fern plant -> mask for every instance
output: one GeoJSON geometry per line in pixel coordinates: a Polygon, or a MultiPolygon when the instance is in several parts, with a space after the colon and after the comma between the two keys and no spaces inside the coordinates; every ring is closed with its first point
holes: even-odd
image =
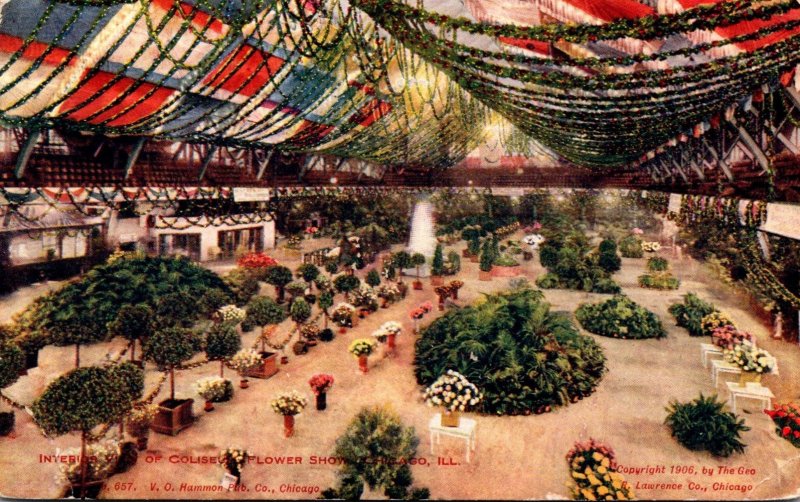
{"type": "Polygon", "coordinates": [[[699,451],[706,450],[716,456],[727,457],[734,453],[743,453],[746,445],[740,441],[740,434],[751,429],[744,424],[744,420],[737,417],[734,413],[723,410],[724,403],[718,401],[716,395],[706,397],[701,393],[699,397],[687,403],[672,401],[667,409],[668,413],[665,423],[670,427],[672,434],[680,444],[693,451],[699,451]]]}

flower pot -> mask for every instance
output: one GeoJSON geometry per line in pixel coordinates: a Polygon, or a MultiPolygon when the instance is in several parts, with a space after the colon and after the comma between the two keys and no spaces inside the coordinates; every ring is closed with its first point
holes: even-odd
{"type": "Polygon", "coordinates": [[[421,281],[417,280],[414,280],[412,284],[414,290],[421,290],[423,289],[423,285],[421,281]]]}
{"type": "Polygon", "coordinates": [[[391,352],[395,349],[396,343],[396,333],[392,333],[387,335],[387,345],[391,352]]]}
{"type": "Polygon", "coordinates": [[[470,262],[473,263],[479,263],[479,256],[470,256],[470,262]]]}
{"type": "Polygon", "coordinates": [[[316,395],[316,409],[320,411],[326,409],[327,405],[326,396],[326,392],[322,392],[316,395]]]}
{"type": "Polygon", "coordinates": [[[341,334],[345,334],[347,330],[347,328],[343,326],[339,328],[339,333],[341,334]]]}
{"type": "Polygon", "coordinates": [[[284,434],[286,438],[294,436],[294,432],[295,418],[293,415],[283,415],[284,423],[284,434]]]}
{"type": "Polygon", "coordinates": [[[204,407],[204,411],[209,412],[213,411],[215,408],[215,407],[212,401],[206,399],[204,407]]]}
{"type": "Polygon", "coordinates": [[[444,284],[444,280],[442,276],[438,276],[434,275],[432,276],[431,277],[431,285],[434,286],[441,286],[444,284]]]}
{"type": "Polygon", "coordinates": [[[143,435],[136,437],[136,442],[137,448],[139,451],[143,451],[147,449],[148,445],[149,435],[148,433],[144,433],[143,435]]]}
{"type": "Polygon", "coordinates": [[[368,356],[366,355],[360,355],[358,358],[359,366],[359,370],[363,373],[367,373],[368,371],[368,356]]]}
{"type": "Polygon", "coordinates": [[[518,277],[521,273],[521,268],[519,265],[511,266],[503,266],[493,265],[491,272],[492,277],[518,277]]]}
{"type": "Polygon", "coordinates": [[[165,434],[175,435],[187,427],[191,426],[194,421],[194,417],[192,411],[193,399],[167,399],[159,403],[157,414],[149,427],[154,431],[165,434]]]}
{"type": "Polygon", "coordinates": [[[247,389],[249,386],[249,381],[246,379],[241,379],[240,382],[240,388],[243,389],[247,389]]]}
{"type": "Polygon", "coordinates": [[[288,356],[285,356],[285,355],[281,357],[281,364],[288,364],[289,360],[288,356]]]}
{"type": "Polygon", "coordinates": [[[492,279],[492,272],[490,271],[486,271],[480,270],[479,273],[479,280],[482,281],[491,281],[492,279]]]}
{"type": "Polygon", "coordinates": [[[264,351],[260,353],[263,363],[256,368],[247,372],[245,376],[256,378],[265,379],[269,378],[278,372],[277,362],[278,358],[277,353],[266,352],[264,351]]]}
{"type": "Polygon", "coordinates": [[[458,427],[460,424],[460,412],[456,411],[452,411],[448,412],[447,411],[441,414],[441,425],[445,427],[458,427]]]}
{"type": "Polygon", "coordinates": [[[388,308],[388,300],[385,298],[382,299],[381,308],[388,308]]]}
{"type": "Polygon", "coordinates": [[[747,382],[753,383],[761,381],[762,373],[755,372],[751,371],[743,371],[739,376],[739,386],[745,386],[747,382]]]}
{"type": "Polygon", "coordinates": [[[444,303],[444,298],[440,297],[439,299],[438,306],[438,310],[440,311],[444,311],[445,304],[444,303]]]}

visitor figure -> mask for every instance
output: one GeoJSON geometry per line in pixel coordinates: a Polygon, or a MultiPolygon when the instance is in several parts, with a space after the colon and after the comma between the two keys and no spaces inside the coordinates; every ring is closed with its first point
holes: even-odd
{"type": "Polygon", "coordinates": [[[774,331],[772,337],[774,339],[782,339],[783,325],[783,315],[780,311],[775,315],[774,327],[774,331]]]}

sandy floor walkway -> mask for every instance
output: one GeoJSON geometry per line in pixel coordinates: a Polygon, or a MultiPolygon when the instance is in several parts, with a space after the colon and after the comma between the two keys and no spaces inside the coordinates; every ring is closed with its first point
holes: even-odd
{"type": "MultiPolygon", "coordinates": [[[[672,439],[663,422],[670,399],[686,400],[714,392],[709,372],[700,362],[699,339],[689,337],[683,329],[675,327],[666,307],[691,290],[727,311],[740,326],[758,335],[759,343],[778,357],[781,376],[767,375],[764,380],[782,402],[800,396],[800,348],[768,339],[767,328],[719,287],[702,267],[688,259],[672,265],[683,284],[677,292],[657,292],[638,288],[636,278],[644,270],[644,259],[626,259],[617,279],[631,298],[657,313],[670,332],[667,339],[638,341],[595,337],[606,350],[609,371],[593,396],[548,414],[523,417],[472,416],[478,420],[477,447],[471,463],[465,463],[463,442],[444,437],[436,456],[430,453],[426,423],[435,412],[423,404],[413,376],[413,337],[408,311],[424,300],[434,300],[433,290],[426,279],[424,291],[412,291],[403,302],[378,311],[332,342],[320,344],[303,357],[289,354],[290,360],[271,380],[252,380],[249,390],[237,389],[233,400],[206,414],[191,386],[197,378],[216,374],[218,366],[210,365],[177,374],[178,397],[194,397],[198,423],[174,437],[152,434],[149,448],[130,472],[113,477],[101,496],[108,498],[203,498],[203,494],[180,488],[217,485],[224,471],[217,465],[187,463],[230,446],[244,447],[267,463],[247,465],[242,476],[248,492],[205,494],[209,498],[316,498],[300,489],[335,485],[337,467],[313,461],[331,454],[335,440],[362,406],[387,403],[394,407],[406,424],[415,426],[421,442],[418,453],[421,465],[413,466],[415,484],[429,487],[434,498],[566,499],[568,472],[564,456],[575,441],[594,437],[613,446],[620,464],[633,468],[651,468],[650,473],[626,474],[639,498],[678,499],[758,499],[784,497],[800,493],[800,451],[776,435],[770,419],[754,405],[745,406],[744,418],[752,430],[744,434],[746,453],[723,459],[685,449],[672,439]],[[319,413],[311,406],[297,418],[297,437],[283,438],[281,417],[270,411],[269,400],[280,391],[296,389],[312,397],[306,381],[316,372],[332,373],[337,381],[328,398],[328,410],[319,413]],[[386,320],[399,320],[406,328],[398,340],[397,358],[371,357],[369,374],[358,375],[356,360],[345,351],[352,338],[365,337],[386,320]],[[646,489],[647,483],[680,483],[681,489],[646,489]],[[299,464],[278,464],[280,457],[299,457],[299,464]],[[438,456],[457,465],[437,466],[438,456]],[[733,473],[720,474],[722,466],[731,468],[733,473]]],[[[68,436],[50,440],[43,438],[29,417],[17,412],[16,438],[0,439],[0,493],[13,497],[54,497],[61,492],[55,480],[57,465],[40,463],[39,456],[77,443],[77,438],[68,436]]],[[[71,349],[48,347],[40,355],[41,366],[7,390],[10,396],[28,405],[54,376],[69,369],[71,349]]],[[[507,279],[477,282],[477,265],[465,260],[460,278],[466,282],[458,301],[464,305],[486,293],[507,288],[507,279]]],[[[545,294],[554,309],[572,311],[582,302],[599,300],[607,296],[551,289],[545,294]]],[[[99,362],[122,347],[121,342],[82,349],[84,364],[99,362]]],[[[543,271],[536,260],[522,264],[526,276],[532,280],[543,271]]],[[[150,367],[147,377],[148,387],[160,375],[150,367]]],[[[256,333],[244,334],[244,346],[252,345],[256,333]]],[[[723,382],[716,391],[727,398],[723,382]]],[[[425,324],[439,314],[427,316],[425,324]]],[[[281,329],[291,329],[288,321],[281,329]]]]}

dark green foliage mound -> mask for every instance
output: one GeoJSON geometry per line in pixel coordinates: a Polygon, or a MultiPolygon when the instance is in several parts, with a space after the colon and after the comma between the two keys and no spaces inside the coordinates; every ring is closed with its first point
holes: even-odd
{"type": "Polygon", "coordinates": [[[127,305],[144,305],[163,316],[159,321],[160,326],[189,323],[198,318],[201,313],[196,306],[189,309],[185,306],[214,288],[228,295],[230,291],[220,277],[184,258],[151,257],[132,255],[93,268],[78,281],[70,284],[32,304],[27,313],[23,316],[25,329],[34,334],[47,335],[48,341],[62,345],[100,341],[107,337],[109,324],[115,321],[121,308],[127,305]]]}
{"type": "Polygon", "coordinates": [[[684,328],[689,332],[690,336],[705,336],[706,334],[702,327],[701,322],[705,316],[717,311],[714,305],[701,299],[693,293],[687,293],[684,297],[684,302],[672,304],[669,308],[669,312],[675,317],[677,325],[684,328]]]}
{"type": "Polygon", "coordinates": [[[415,370],[418,383],[428,385],[450,368],[459,371],[485,394],[478,411],[500,415],[538,413],[591,394],[605,371],[605,357],[600,347],[589,337],[579,334],[566,314],[550,311],[540,291],[521,289],[506,293],[488,296],[484,303],[448,312],[429,326],[416,343],[415,370]]]}
{"type": "Polygon", "coordinates": [[[680,444],[693,451],[707,450],[716,456],[726,457],[736,452],[743,453],[746,445],[740,441],[740,434],[751,429],[744,425],[744,419],[738,419],[735,414],[723,410],[724,403],[717,401],[717,396],[704,397],[701,392],[699,398],[687,403],[680,403],[673,401],[667,409],[668,413],[665,423],[670,427],[672,434],[680,444]]]}
{"type": "Polygon", "coordinates": [[[343,435],[337,439],[334,456],[343,459],[344,463],[337,474],[340,483],[336,489],[327,489],[321,493],[322,498],[353,500],[361,499],[365,483],[371,490],[382,489],[385,495],[394,500],[403,499],[417,500],[429,498],[429,490],[422,488],[412,488],[413,478],[409,463],[415,457],[419,441],[413,427],[405,427],[396,413],[384,407],[363,408],[349,424],[343,435]]]}
{"type": "Polygon", "coordinates": [[[629,235],[621,240],[619,244],[619,250],[622,257],[629,258],[642,258],[644,253],[642,245],[642,240],[635,236],[629,235]]]}
{"type": "Polygon", "coordinates": [[[665,258],[659,257],[652,257],[647,260],[647,269],[654,272],[657,271],[666,271],[669,266],[669,262],[665,258]]]}
{"type": "Polygon", "coordinates": [[[653,313],[645,309],[623,295],[617,295],[605,302],[594,304],[583,304],[579,306],[575,313],[577,319],[586,330],[599,335],[618,338],[629,339],[661,338],[667,335],[659,318],[653,313]]]}
{"type": "Polygon", "coordinates": [[[536,285],[544,289],[558,288],[573,289],[597,293],[614,294],[621,292],[620,286],[611,279],[610,273],[619,269],[621,261],[616,252],[616,245],[610,240],[602,241],[604,252],[594,253],[589,253],[590,249],[585,236],[576,230],[566,234],[554,233],[540,246],[540,262],[549,272],[537,278],[536,285]],[[603,256],[603,264],[599,263],[603,256]]]}

